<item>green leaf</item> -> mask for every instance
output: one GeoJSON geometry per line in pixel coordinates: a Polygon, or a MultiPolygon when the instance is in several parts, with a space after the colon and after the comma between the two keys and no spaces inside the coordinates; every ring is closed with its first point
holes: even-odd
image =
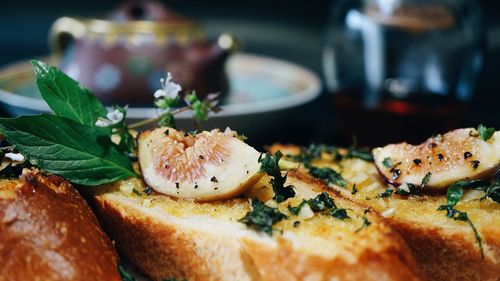
{"type": "Polygon", "coordinates": [[[492,137],[495,132],[495,128],[490,127],[490,128],[485,127],[484,125],[480,124],[477,129],[480,137],[482,140],[487,141],[492,137]]]}
{"type": "Polygon", "coordinates": [[[94,96],[92,92],[65,74],[57,68],[36,60],[31,61],[34,68],[36,77],[36,82],[39,90],[43,98],[56,115],[68,118],[85,125],[94,126],[98,118],[106,115],[107,111],[103,104],[94,96]]]}
{"type": "Polygon", "coordinates": [[[460,183],[460,181],[449,186],[447,192],[447,205],[451,207],[453,207],[460,201],[463,196],[464,190],[463,192],[463,187],[460,183]]]}
{"type": "Polygon", "coordinates": [[[92,186],[108,183],[135,176],[130,162],[125,154],[119,151],[105,132],[94,126],[85,126],[67,118],[43,114],[34,116],[23,116],[16,118],[0,118],[0,130],[7,138],[9,142],[35,165],[43,170],[63,177],[74,183],[92,186]]]}

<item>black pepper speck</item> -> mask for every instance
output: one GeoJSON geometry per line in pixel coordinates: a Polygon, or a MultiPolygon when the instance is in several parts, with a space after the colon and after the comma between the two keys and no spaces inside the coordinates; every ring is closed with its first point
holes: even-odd
{"type": "Polygon", "coordinates": [[[421,159],[414,159],[413,161],[416,165],[420,165],[422,163],[421,159]]]}
{"type": "Polygon", "coordinates": [[[148,186],[148,188],[147,186],[144,190],[144,192],[146,195],[150,195],[153,191],[153,189],[152,188],[148,186]]]}
{"type": "Polygon", "coordinates": [[[472,161],[471,162],[472,166],[475,171],[478,167],[480,163],[480,161],[478,160],[474,160],[472,161]]]}
{"type": "Polygon", "coordinates": [[[472,153],[469,152],[469,151],[465,151],[467,152],[464,152],[464,159],[467,159],[473,156],[472,153]]]}
{"type": "Polygon", "coordinates": [[[443,154],[439,153],[438,156],[439,161],[442,161],[444,158],[443,154]]]}

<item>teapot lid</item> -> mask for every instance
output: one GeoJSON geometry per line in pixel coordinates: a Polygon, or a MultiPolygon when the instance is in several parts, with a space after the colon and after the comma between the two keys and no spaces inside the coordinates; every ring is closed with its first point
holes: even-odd
{"type": "Polygon", "coordinates": [[[114,22],[141,21],[148,21],[165,23],[169,23],[189,21],[189,20],[168,8],[159,1],[149,0],[129,0],[119,6],[110,13],[108,14],[107,19],[114,22]]]}

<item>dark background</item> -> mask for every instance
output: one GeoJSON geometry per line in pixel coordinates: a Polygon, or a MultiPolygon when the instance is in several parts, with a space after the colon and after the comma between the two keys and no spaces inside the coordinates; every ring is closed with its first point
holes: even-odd
{"type": "MultiPolygon", "coordinates": [[[[209,35],[227,31],[236,34],[241,38],[245,51],[280,57],[306,66],[322,76],[321,55],[325,27],[330,11],[332,1],[316,0],[287,1],[283,0],[266,1],[262,0],[244,1],[214,0],[208,1],[196,0],[175,0],[173,1],[162,1],[181,13],[197,20],[202,24],[209,35]]],[[[104,14],[119,5],[121,1],[102,0],[98,1],[71,1],[53,0],[51,1],[3,1],[0,8],[0,65],[48,53],[47,34],[53,21],[64,15],[89,17],[104,14]]],[[[475,126],[481,122],[500,129],[500,1],[479,1],[484,11],[487,30],[487,54],[484,67],[472,105],[472,110],[463,126],[475,126]]],[[[294,120],[294,127],[303,129],[302,134],[308,136],[292,138],[294,142],[319,141],[332,141],[331,122],[331,98],[325,91],[319,99],[305,107],[294,120]]],[[[266,141],[289,141],[290,137],[277,134],[266,141]]]]}

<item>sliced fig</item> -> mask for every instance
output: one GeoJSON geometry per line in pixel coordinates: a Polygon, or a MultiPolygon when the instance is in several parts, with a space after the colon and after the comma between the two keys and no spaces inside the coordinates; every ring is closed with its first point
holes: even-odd
{"type": "Polygon", "coordinates": [[[500,167],[500,131],[495,132],[493,136],[486,141],[482,140],[475,128],[465,128],[451,131],[442,135],[433,136],[420,145],[412,145],[407,143],[391,144],[373,149],[374,160],[379,172],[391,183],[395,185],[409,183],[419,186],[423,186],[427,189],[436,190],[444,189],[452,183],[460,180],[471,179],[482,179],[492,176],[500,167]]]}
{"type": "Polygon", "coordinates": [[[260,167],[258,160],[260,153],[253,148],[237,138],[237,134],[233,131],[227,130],[223,132],[216,129],[211,131],[205,131],[195,134],[189,134],[170,128],[162,127],[140,133],[138,140],[138,156],[141,171],[145,182],[155,190],[166,195],[182,198],[190,198],[200,201],[205,201],[232,197],[244,191],[258,181],[262,175],[259,171],[260,167]]]}

